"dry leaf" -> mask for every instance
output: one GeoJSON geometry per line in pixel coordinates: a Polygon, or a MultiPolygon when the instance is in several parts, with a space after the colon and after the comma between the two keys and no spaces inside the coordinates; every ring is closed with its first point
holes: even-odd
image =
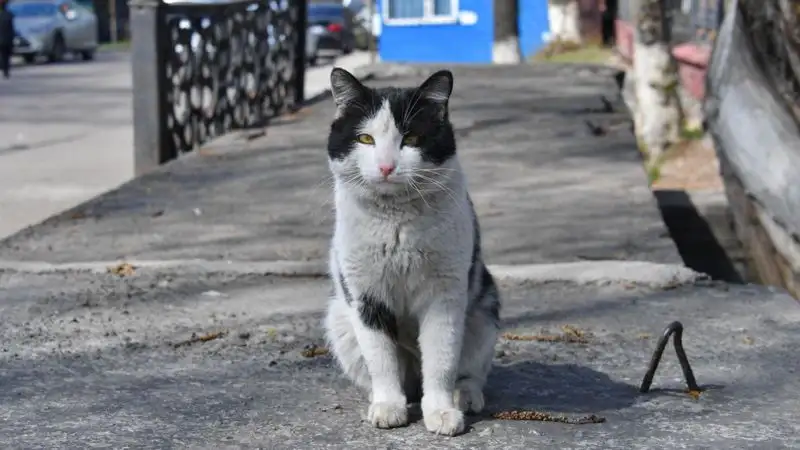
{"type": "Polygon", "coordinates": [[[307,346],[301,351],[301,355],[307,358],[312,358],[314,357],[327,355],[329,352],[328,348],[318,346],[313,344],[307,346]]]}
{"type": "Polygon", "coordinates": [[[686,393],[695,400],[698,400],[702,393],[702,391],[696,390],[687,390],[686,393]]]}
{"type": "Polygon", "coordinates": [[[496,419],[503,420],[533,421],[553,422],[578,425],[579,424],[602,423],[606,421],[605,417],[600,417],[595,415],[591,415],[582,417],[572,418],[560,415],[556,416],[545,412],[530,410],[514,410],[498,412],[491,415],[496,419]]]}
{"type": "Polygon", "coordinates": [[[562,327],[562,331],[566,334],[580,338],[585,338],[587,334],[583,331],[573,326],[569,325],[563,325],[562,327]]]}
{"type": "Polygon", "coordinates": [[[521,335],[509,333],[505,333],[501,336],[506,340],[517,341],[527,341],[550,342],[557,342],[576,343],[585,344],[589,343],[588,339],[573,334],[553,335],[521,335]]]}
{"type": "Polygon", "coordinates": [[[190,339],[173,344],[173,347],[176,348],[183,346],[190,345],[195,343],[211,341],[225,336],[228,333],[224,331],[216,331],[218,332],[213,332],[202,335],[198,335],[195,333],[193,333],[190,339]]]}
{"type": "Polygon", "coordinates": [[[132,276],[135,272],[135,267],[130,264],[126,262],[124,262],[114,266],[112,266],[107,269],[108,273],[120,276],[132,276]]]}

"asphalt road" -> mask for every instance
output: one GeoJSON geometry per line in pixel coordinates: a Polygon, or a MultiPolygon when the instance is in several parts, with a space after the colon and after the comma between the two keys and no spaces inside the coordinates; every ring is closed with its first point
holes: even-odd
{"type": "Polygon", "coordinates": [[[131,76],[128,54],[103,52],[92,62],[69,61],[58,64],[16,65],[10,80],[0,81],[0,237],[10,234],[27,225],[36,223],[53,214],[112,188],[131,178],[133,174],[132,143],[131,76]]]}
{"type": "MultiPolygon", "coordinates": [[[[122,52],[99,52],[92,62],[68,61],[58,64],[15,65],[11,80],[0,80],[0,239],[120,185],[133,177],[132,84],[129,54],[122,52]]],[[[328,71],[333,67],[329,64],[312,68],[307,74],[307,95],[312,96],[327,88],[328,71]]],[[[369,60],[366,54],[355,53],[346,57],[327,61],[351,69],[366,64],[369,60]]]]}

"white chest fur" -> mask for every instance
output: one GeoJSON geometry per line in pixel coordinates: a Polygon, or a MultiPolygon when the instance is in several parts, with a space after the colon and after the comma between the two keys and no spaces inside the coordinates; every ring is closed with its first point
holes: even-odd
{"type": "Polygon", "coordinates": [[[417,215],[401,212],[372,211],[345,189],[337,189],[336,196],[337,217],[333,243],[333,250],[340,270],[346,275],[348,282],[392,302],[393,309],[399,314],[408,313],[420,305],[420,294],[432,291],[432,287],[446,279],[465,278],[471,262],[472,244],[472,220],[466,198],[466,193],[457,191],[455,195],[443,195],[438,199],[430,198],[417,215]]]}

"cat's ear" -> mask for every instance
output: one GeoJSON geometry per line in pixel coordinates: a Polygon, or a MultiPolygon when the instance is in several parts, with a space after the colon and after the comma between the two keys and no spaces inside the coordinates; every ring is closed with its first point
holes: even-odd
{"type": "Polygon", "coordinates": [[[364,98],[367,94],[367,90],[356,77],[344,69],[337,67],[332,70],[330,77],[332,95],[337,108],[340,112],[349,105],[364,98]]]}
{"type": "Polygon", "coordinates": [[[442,70],[433,74],[426,80],[422,84],[418,89],[421,97],[433,102],[446,106],[452,92],[453,84],[453,74],[448,70],[442,70]]]}

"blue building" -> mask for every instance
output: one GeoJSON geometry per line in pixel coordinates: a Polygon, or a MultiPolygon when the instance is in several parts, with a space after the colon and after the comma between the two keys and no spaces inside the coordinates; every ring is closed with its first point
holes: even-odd
{"type": "MultiPolygon", "coordinates": [[[[491,63],[494,27],[492,0],[377,0],[377,7],[382,20],[380,34],[379,54],[382,61],[392,62],[447,63],[491,63]]],[[[544,46],[549,30],[547,0],[519,0],[519,19],[520,43],[523,53],[526,57],[535,53],[544,46]]]]}

